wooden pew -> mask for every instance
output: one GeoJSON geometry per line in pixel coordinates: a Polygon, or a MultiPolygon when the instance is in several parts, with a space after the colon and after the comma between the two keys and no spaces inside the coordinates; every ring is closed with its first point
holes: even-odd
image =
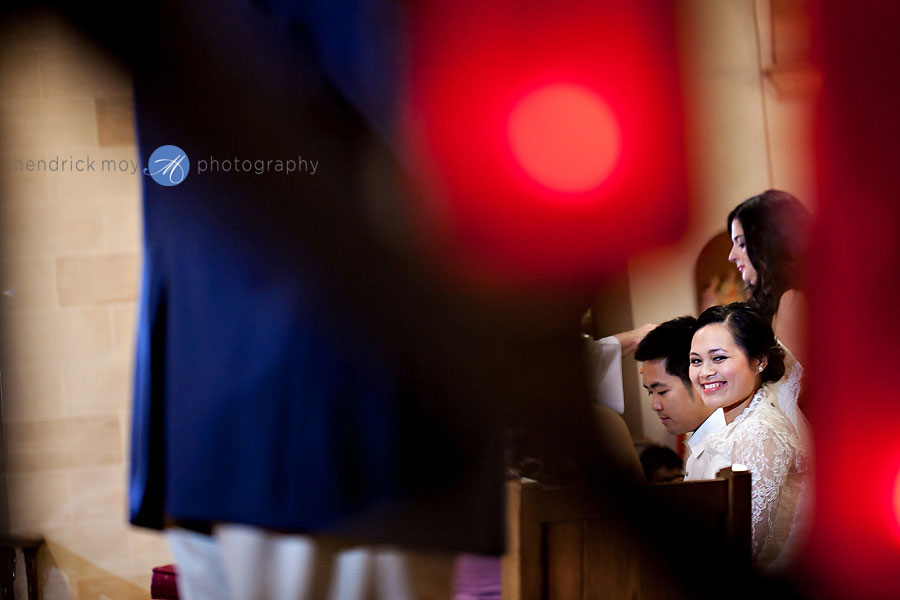
{"type": "MultiPolygon", "coordinates": [[[[503,600],[589,600],[613,598],[652,600],[673,597],[671,587],[654,567],[660,559],[636,539],[629,523],[618,522],[604,509],[574,488],[546,488],[534,481],[510,482],[508,486],[508,550],[502,561],[502,580],[503,600]]],[[[751,557],[750,503],[751,474],[747,471],[728,468],[720,471],[716,480],[660,484],[648,486],[649,502],[653,505],[665,506],[678,512],[682,509],[696,516],[689,523],[694,532],[703,527],[722,550],[730,552],[742,566],[749,568],[751,557]]]]}

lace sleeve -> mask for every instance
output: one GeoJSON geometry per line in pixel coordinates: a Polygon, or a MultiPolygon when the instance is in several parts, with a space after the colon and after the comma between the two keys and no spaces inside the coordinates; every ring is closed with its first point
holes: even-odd
{"type": "Polygon", "coordinates": [[[733,462],[744,464],[750,471],[752,476],[751,497],[751,517],[753,554],[757,557],[765,553],[766,547],[772,540],[776,508],[778,503],[779,494],[788,477],[795,459],[795,450],[783,434],[767,422],[758,420],[747,423],[735,440],[733,462]]]}

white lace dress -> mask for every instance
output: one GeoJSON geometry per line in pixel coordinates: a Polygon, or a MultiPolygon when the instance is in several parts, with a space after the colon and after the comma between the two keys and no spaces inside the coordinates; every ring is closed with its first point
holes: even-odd
{"type": "Polygon", "coordinates": [[[798,402],[803,382],[804,368],[788,348],[779,342],[779,344],[785,353],[785,375],[778,381],[770,384],[777,406],[789,419],[800,437],[802,445],[811,456],[811,430],[808,422],[798,407],[798,402]]]}
{"type": "Polygon", "coordinates": [[[709,434],[704,443],[704,452],[709,453],[707,459],[716,469],[734,464],[743,464],[752,474],[751,513],[753,557],[760,568],[777,567],[786,562],[797,537],[794,529],[804,508],[808,476],[807,454],[792,423],[776,405],[776,389],[766,384],[757,391],[747,408],[722,430],[709,434]]]}
{"type": "Polygon", "coordinates": [[[804,482],[801,496],[797,502],[794,521],[790,537],[778,559],[769,566],[770,570],[784,568],[795,553],[794,546],[805,539],[812,521],[814,507],[812,503],[814,463],[815,454],[811,427],[805,416],[799,408],[798,403],[803,384],[804,368],[790,350],[778,341],[785,354],[785,375],[777,382],[770,384],[777,406],[791,422],[799,436],[803,459],[799,466],[802,470],[804,482]]]}

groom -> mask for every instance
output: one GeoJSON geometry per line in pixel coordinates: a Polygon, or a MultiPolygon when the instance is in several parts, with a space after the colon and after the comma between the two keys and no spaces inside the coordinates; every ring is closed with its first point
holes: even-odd
{"type": "Polygon", "coordinates": [[[695,391],[689,377],[689,352],[696,321],[695,317],[683,316],[665,322],[648,333],[639,344],[635,352],[635,359],[642,362],[641,372],[643,387],[649,392],[652,407],[669,433],[675,435],[694,432],[686,443],[690,451],[685,468],[685,480],[689,480],[704,452],[704,442],[709,434],[724,428],[725,423],[722,411],[715,411],[704,404],[695,391]]]}

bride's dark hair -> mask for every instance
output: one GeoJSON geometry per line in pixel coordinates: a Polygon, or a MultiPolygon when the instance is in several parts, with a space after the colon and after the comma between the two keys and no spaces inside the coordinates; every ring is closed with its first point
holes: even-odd
{"type": "Polygon", "coordinates": [[[737,343],[749,359],[766,357],[767,363],[761,374],[761,383],[778,381],[785,374],[784,351],[777,342],[771,326],[759,312],[746,303],[736,302],[724,306],[716,305],[708,308],[697,318],[694,333],[708,324],[721,323],[726,325],[737,343]]]}
{"type": "Polygon", "coordinates": [[[744,232],[747,255],[757,274],[757,281],[751,288],[748,303],[756,309],[771,323],[776,312],[782,294],[791,289],[802,289],[801,268],[802,258],[808,239],[811,217],[806,208],[791,194],[777,190],[770,190],[745,200],[730,212],[727,221],[729,236],[734,218],[739,220],[744,232]]]}

